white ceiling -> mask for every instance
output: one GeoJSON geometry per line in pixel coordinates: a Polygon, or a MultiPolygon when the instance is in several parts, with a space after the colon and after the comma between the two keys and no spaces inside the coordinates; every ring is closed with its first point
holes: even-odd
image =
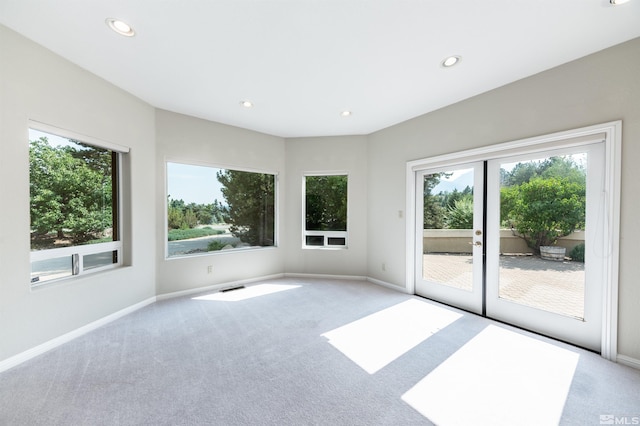
{"type": "Polygon", "coordinates": [[[640,0],[613,7],[608,0],[165,0],[0,0],[0,22],[82,67],[159,108],[284,137],[367,134],[633,38],[640,37],[640,0]],[[126,21],[137,31],[136,37],[126,38],[111,31],[104,22],[109,16],[126,21]],[[462,55],[462,63],[448,70],[440,67],[441,60],[450,55],[462,55]],[[255,107],[248,109],[240,106],[240,100],[251,100],[255,107]],[[342,110],[352,110],[352,117],[341,117],[342,110]]]}

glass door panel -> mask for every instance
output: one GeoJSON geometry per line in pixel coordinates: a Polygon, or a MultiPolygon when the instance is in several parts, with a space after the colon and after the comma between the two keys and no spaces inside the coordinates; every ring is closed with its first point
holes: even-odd
{"type": "Polygon", "coordinates": [[[500,167],[500,197],[501,217],[499,297],[520,304],[584,320],[584,249],[586,206],[587,152],[553,156],[514,162],[501,162],[500,167]]]}
{"type": "Polygon", "coordinates": [[[600,349],[601,308],[598,300],[601,291],[602,265],[593,255],[602,244],[602,212],[601,199],[603,180],[602,143],[495,160],[488,162],[488,227],[489,237],[487,251],[487,315],[594,349],[600,349]]]}
{"type": "Polygon", "coordinates": [[[477,312],[482,311],[482,256],[483,232],[482,228],[483,196],[483,163],[473,163],[423,171],[417,174],[418,207],[416,226],[423,238],[418,238],[416,244],[417,263],[416,290],[417,294],[441,300],[477,312]]]}

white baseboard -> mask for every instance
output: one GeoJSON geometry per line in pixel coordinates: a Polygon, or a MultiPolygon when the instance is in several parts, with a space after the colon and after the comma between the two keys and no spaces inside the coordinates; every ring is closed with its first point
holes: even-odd
{"type": "Polygon", "coordinates": [[[640,370],[640,360],[630,357],[622,355],[618,355],[616,358],[616,361],[621,364],[640,370]]]}
{"type": "Polygon", "coordinates": [[[330,279],[337,279],[348,280],[365,281],[404,293],[409,294],[405,287],[401,287],[384,281],[369,277],[365,276],[343,275],[314,274],[297,273],[285,273],[284,276],[286,277],[299,278],[307,278],[330,279]]]}
{"type": "Polygon", "coordinates": [[[5,371],[44,353],[57,347],[69,342],[74,339],[116,320],[135,311],[155,302],[157,297],[152,297],[123,309],[58,337],[30,349],[0,362],[0,372],[5,371]]]}
{"type": "Polygon", "coordinates": [[[352,280],[362,281],[366,281],[367,277],[363,276],[345,275],[318,274],[296,273],[285,273],[284,276],[294,278],[306,278],[329,279],[352,280]]]}
{"type": "Polygon", "coordinates": [[[371,283],[385,287],[391,289],[407,294],[410,294],[405,287],[401,287],[384,281],[369,277],[367,277],[367,281],[371,282],[371,283]]]}
{"type": "MultiPolygon", "coordinates": [[[[157,301],[209,291],[214,291],[255,282],[286,277],[303,278],[335,279],[365,281],[401,292],[407,293],[406,289],[387,282],[364,276],[340,275],[314,274],[284,273],[234,281],[208,286],[158,295],[128,307],[60,336],[0,362],[0,372],[5,371],[70,341],[157,301]]],[[[640,361],[628,357],[618,356],[618,362],[640,369],[640,361]]]]}
{"type": "Polygon", "coordinates": [[[284,274],[274,274],[272,275],[264,276],[242,280],[233,281],[207,286],[163,294],[156,296],[158,301],[205,292],[210,291],[217,291],[223,289],[251,283],[259,281],[282,278],[286,275],[284,274]]]}

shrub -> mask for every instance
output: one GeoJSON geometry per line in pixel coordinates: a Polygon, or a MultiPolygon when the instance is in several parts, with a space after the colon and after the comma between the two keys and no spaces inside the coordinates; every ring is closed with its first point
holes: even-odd
{"type": "Polygon", "coordinates": [[[584,263],[585,259],[585,245],[586,244],[582,243],[573,248],[571,251],[569,255],[573,261],[581,262],[584,263]]]}
{"type": "Polygon", "coordinates": [[[527,244],[538,253],[540,246],[553,245],[560,238],[584,226],[585,214],[585,185],[580,183],[572,182],[564,178],[534,178],[527,182],[517,186],[502,188],[502,195],[503,203],[502,207],[518,236],[526,240],[527,244]]]}
{"type": "Polygon", "coordinates": [[[210,251],[218,251],[220,250],[228,244],[223,241],[219,240],[214,240],[208,243],[207,250],[210,251]]]}
{"type": "Polygon", "coordinates": [[[454,201],[454,206],[449,208],[445,219],[448,229],[473,229],[473,199],[469,197],[454,201]]]}

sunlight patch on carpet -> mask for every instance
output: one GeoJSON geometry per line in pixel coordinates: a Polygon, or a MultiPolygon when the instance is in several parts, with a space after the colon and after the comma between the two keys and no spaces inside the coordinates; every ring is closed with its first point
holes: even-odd
{"type": "Polygon", "coordinates": [[[267,284],[260,284],[231,291],[223,292],[218,292],[204,296],[194,297],[193,300],[218,301],[241,301],[257,297],[302,287],[299,285],[267,284]]]}
{"type": "Polygon", "coordinates": [[[403,400],[434,423],[441,425],[554,425],[559,423],[579,357],[577,353],[495,326],[488,326],[401,397],[403,400]]]}
{"type": "Polygon", "coordinates": [[[323,334],[334,347],[340,351],[368,373],[373,374],[462,316],[462,314],[415,299],[411,299],[363,318],[346,325],[323,334]]]}

